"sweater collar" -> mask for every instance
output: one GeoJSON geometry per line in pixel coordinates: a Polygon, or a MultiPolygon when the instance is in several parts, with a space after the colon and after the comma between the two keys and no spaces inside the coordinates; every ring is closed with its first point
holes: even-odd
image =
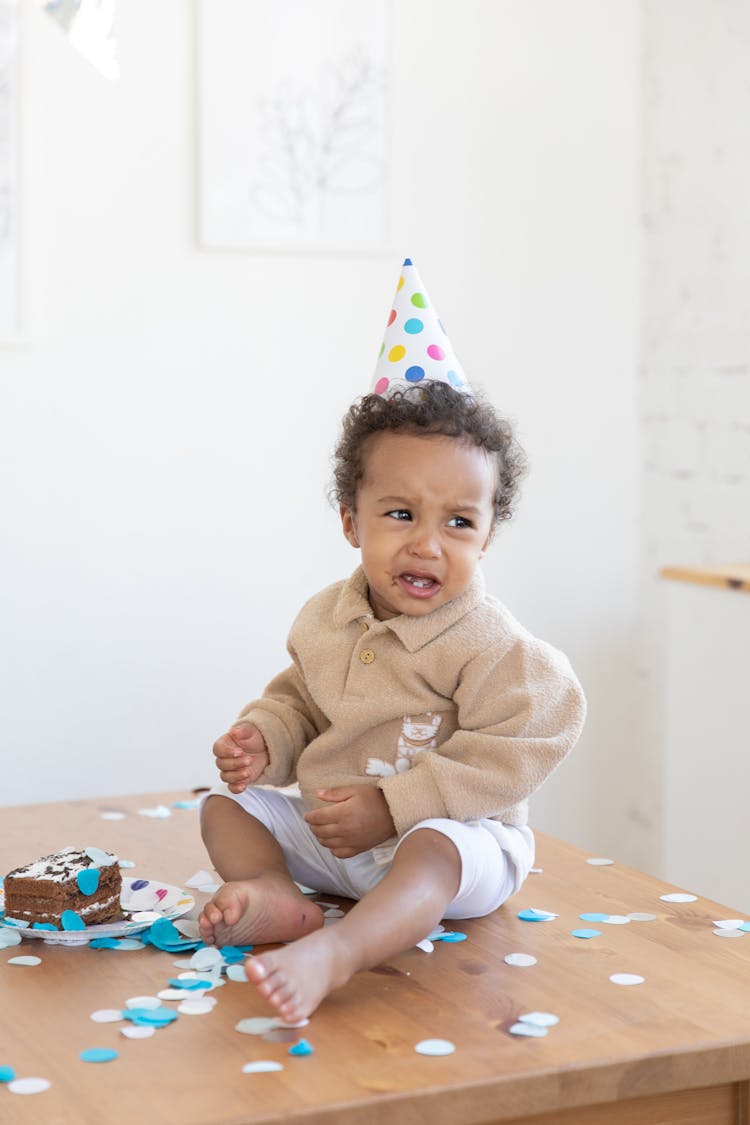
{"type": "Polygon", "coordinates": [[[339,629],[355,621],[368,620],[383,629],[390,629],[399,639],[408,651],[414,652],[435,639],[478,605],[485,595],[485,582],[481,571],[477,569],[468,588],[463,594],[424,616],[401,615],[384,622],[376,621],[368,597],[368,582],[360,565],[343,585],[333,612],[334,625],[339,629]]]}

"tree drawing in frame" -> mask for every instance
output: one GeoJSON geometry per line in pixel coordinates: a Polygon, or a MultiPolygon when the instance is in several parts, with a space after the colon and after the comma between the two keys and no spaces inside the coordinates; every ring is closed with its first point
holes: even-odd
{"type": "Polygon", "coordinates": [[[362,8],[336,0],[316,0],[315,5],[283,0],[266,5],[250,0],[203,0],[199,8],[201,157],[200,162],[200,235],[204,246],[258,249],[378,249],[384,246],[386,227],[386,2],[362,8]]]}

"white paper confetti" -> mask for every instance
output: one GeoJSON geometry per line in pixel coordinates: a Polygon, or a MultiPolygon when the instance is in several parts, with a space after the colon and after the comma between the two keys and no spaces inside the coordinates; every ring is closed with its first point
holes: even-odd
{"type": "Polygon", "coordinates": [[[740,928],[744,922],[744,919],[726,919],[724,920],[714,920],[713,924],[715,927],[720,929],[735,930],[740,928]]]}
{"type": "Polygon", "coordinates": [[[637,974],[623,973],[616,973],[609,976],[611,982],[619,985],[628,986],[636,985],[644,983],[645,978],[637,974]]]}
{"type": "Polygon", "coordinates": [[[112,1009],[100,1009],[90,1013],[90,1019],[97,1023],[120,1022],[123,1018],[120,1010],[112,1009]]]}
{"type": "Polygon", "coordinates": [[[717,936],[731,938],[739,938],[745,936],[745,931],[738,929],[730,929],[722,927],[713,929],[712,933],[717,936]]]}
{"type": "Polygon", "coordinates": [[[447,1040],[434,1038],[420,1041],[414,1047],[415,1052],[423,1055],[439,1057],[449,1055],[455,1051],[455,1045],[451,1042],[447,1040]]]}
{"type": "Polygon", "coordinates": [[[433,942],[426,938],[416,943],[416,947],[422,950],[427,953],[432,953],[434,950],[434,946],[433,942]]]}
{"type": "Polygon", "coordinates": [[[649,922],[657,920],[657,916],[653,913],[641,912],[632,912],[626,916],[632,921],[639,922],[649,922]]]}
{"type": "Polygon", "coordinates": [[[12,1094],[26,1095],[30,1095],[43,1092],[49,1089],[51,1085],[50,1081],[46,1079],[38,1077],[17,1078],[7,1084],[7,1088],[12,1094]]]}
{"type": "Polygon", "coordinates": [[[207,947],[197,950],[190,959],[190,963],[193,968],[199,970],[211,969],[213,966],[220,967],[225,963],[223,957],[219,950],[212,946],[207,947]]]}
{"type": "Polygon", "coordinates": [[[5,948],[9,948],[21,944],[21,933],[9,927],[5,927],[0,930],[0,949],[5,948]]]}
{"type": "Polygon", "coordinates": [[[84,849],[85,854],[91,859],[95,866],[100,868],[111,866],[118,863],[117,857],[95,846],[89,846],[84,849]]]}
{"type": "Polygon", "coordinates": [[[134,868],[136,865],[134,861],[126,859],[119,859],[118,865],[121,869],[125,870],[134,868]]]}
{"type": "Polygon", "coordinates": [[[614,860],[604,857],[593,857],[586,860],[589,865],[594,866],[606,866],[614,864],[614,860]]]}
{"type": "Polygon", "coordinates": [[[660,899],[667,902],[682,903],[697,901],[697,896],[689,893],[678,893],[661,894],[660,899]]]}
{"type": "Polygon", "coordinates": [[[125,819],[127,814],[125,812],[116,810],[105,810],[100,813],[100,818],[102,819],[111,821],[125,819]]]}
{"type": "Polygon", "coordinates": [[[559,1023],[559,1017],[552,1013],[539,1011],[532,1012],[523,1014],[518,1017],[519,1021],[541,1027],[548,1027],[553,1026],[559,1023]]]}
{"type": "MultiPolygon", "coordinates": [[[[165,1001],[184,1001],[186,995],[184,989],[170,988],[166,988],[159,991],[157,995],[160,1000],[165,1001]]],[[[191,996],[204,996],[204,990],[196,990],[191,996]]]]}
{"type": "Polygon", "coordinates": [[[216,999],[209,997],[205,997],[201,999],[194,999],[184,1000],[179,1004],[177,1009],[180,1013],[188,1015],[195,1015],[206,1014],[214,1009],[216,1003],[216,999]]]}
{"type": "Polygon", "coordinates": [[[262,1035],[279,1026],[276,1018],[270,1017],[251,1017],[239,1021],[235,1026],[235,1030],[244,1034],[262,1035]]]}
{"type": "Polygon", "coordinates": [[[508,954],[504,957],[504,961],[510,965],[520,967],[527,967],[537,964],[537,958],[529,954],[516,952],[508,954]]]}
{"type": "Polygon", "coordinates": [[[7,963],[10,964],[22,966],[36,966],[42,963],[42,959],[40,957],[32,955],[25,955],[10,958],[7,963]]]}
{"type": "Polygon", "coordinates": [[[198,920],[188,919],[176,919],[173,923],[175,927],[184,937],[200,939],[200,930],[198,920]]]}
{"type": "Polygon", "coordinates": [[[532,1037],[543,1037],[547,1035],[548,1031],[547,1027],[525,1022],[517,1022],[509,1027],[509,1032],[514,1035],[532,1037]]]}
{"type": "Polygon", "coordinates": [[[170,817],[171,813],[170,809],[163,805],[159,805],[155,807],[140,809],[138,811],[140,815],[150,818],[159,819],[164,819],[170,817]]]}
{"type": "Polygon", "coordinates": [[[135,1025],[131,1025],[120,1028],[120,1033],[124,1036],[131,1039],[142,1039],[150,1037],[154,1035],[156,1030],[153,1026],[135,1025]]]}
{"type": "Polygon", "coordinates": [[[209,872],[201,869],[193,875],[185,882],[185,886],[191,888],[199,888],[201,885],[213,882],[214,876],[209,872]]]}
{"type": "Polygon", "coordinates": [[[157,996],[144,995],[130,998],[125,1001],[125,1006],[129,1009],[135,1009],[139,1008],[153,1010],[161,1007],[161,1003],[157,996]]]}
{"type": "Polygon", "coordinates": [[[282,1064],[273,1060],[258,1060],[243,1064],[242,1071],[249,1074],[256,1073],[280,1071],[284,1069],[282,1064]]]}
{"type": "Polygon", "coordinates": [[[627,924],[631,921],[630,916],[610,914],[602,918],[601,923],[611,925],[623,925],[627,924]]]}
{"type": "Polygon", "coordinates": [[[229,979],[235,982],[246,983],[248,980],[244,964],[230,964],[227,968],[226,975],[229,979]]]}

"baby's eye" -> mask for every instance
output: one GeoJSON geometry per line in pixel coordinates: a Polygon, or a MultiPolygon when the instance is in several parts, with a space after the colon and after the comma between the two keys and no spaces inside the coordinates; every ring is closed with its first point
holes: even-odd
{"type": "Polygon", "coordinates": [[[448,526],[459,528],[469,528],[473,526],[470,520],[464,517],[458,516],[454,516],[448,522],[448,526]]]}
{"type": "Polygon", "coordinates": [[[396,520],[400,520],[407,521],[411,519],[411,514],[408,510],[402,509],[398,509],[387,512],[386,515],[396,520]]]}

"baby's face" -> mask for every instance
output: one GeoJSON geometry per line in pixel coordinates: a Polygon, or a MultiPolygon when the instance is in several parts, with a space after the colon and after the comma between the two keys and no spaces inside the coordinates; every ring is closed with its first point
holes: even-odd
{"type": "Polygon", "coordinates": [[[344,533],[351,544],[361,549],[363,566],[369,585],[370,602],[376,617],[383,621],[402,614],[422,617],[465,592],[492,534],[495,469],[483,450],[450,437],[387,433],[370,437],[365,453],[365,472],[357,494],[356,509],[341,508],[344,533]]]}

